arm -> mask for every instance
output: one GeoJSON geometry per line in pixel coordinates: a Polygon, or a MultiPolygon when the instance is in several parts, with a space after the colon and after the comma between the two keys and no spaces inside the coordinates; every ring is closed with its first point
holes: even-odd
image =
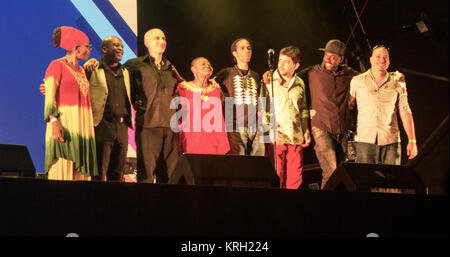
{"type": "Polygon", "coordinates": [[[64,142],[63,130],[58,120],[59,115],[59,111],[57,107],[56,98],[56,93],[59,87],[59,84],[61,80],[61,64],[54,62],[52,62],[46,71],[46,75],[44,81],[44,88],[46,89],[44,113],[44,120],[50,123],[52,128],[52,138],[59,142],[64,142]]]}
{"type": "Polygon", "coordinates": [[[228,90],[224,84],[224,82],[228,75],[228,71],[225,69],[223,69],[219,71],[214,75],[213,75],[212,79],[214,80],[220,85],[222,93],[223,93],[224,97],[231,97],[231,94],[228,90]]]}
{"type": "Polygon", "coordinates": [[[356,82],[355,78],[353,78],[350,83],[349,97],[348,104],[348,108],[349,110],[353,110],[356,104],[356,82]]]}
{"type": "Polygon", "coordinates": [[[44,96],[45,96],[45,79],[43,84],[40,84],[40,88],[38,89],[40,89],[40,93],[44,96]]]}
{"type": "Polygon", "coordinates": [[[263,75],[262,82],[264,84],[270,84],[271,71],[270,73],[270,71],[266,71],[263,75]]]}
{"type": "Polygon", "coordinates": [[[62,143],[63,141],[64,143],[64,137],[63,130],[58,120],[55,116],[51,115],[50,116],[50,122],[52,125],[52,138],[57,141],[62,143]]]}
{"type": "Polygon", "coordinates": [[[402,122],[404,128],[407,135],[409,141],[407,147],[407,155],[409,159],[412,159],[416,157],[418,153],[418,150],[416,142],[415,129],[413,117],[412,113],[405,113],[400,115],[402,122]]]}
{"type": "Polygon", "coordinates": [[[312,109],[311,102],[311,89],[309,83],[309,72],[315,67],[313,66],[309,66],[304,69],[301,70],[296,74],[304,81],[305,85],[305,93],[308,105],[307,106],[309,110],[310,119],[312,120],[314,117],[316,113],[316,110],[312,109]]]}
{"type": "Polygon", "coordinates": [[[398,104],[399,104],[400,117],[404,128],[408,138],[407,153],[408,159],[412,159],[416,157],[418,153],[418,150],[416,142],[415,129],[413,115],[408,103],[407,92],[406,86],[405,79],[403,74],[397,71],[394,78],[397,83],[397,87],[399,94],[399,100],[398,104]]]}
{"type": "Polygon", "coordinates": [[[99,63],[95,58],[92,58],[88,60],[83,66],[83,67],[85,70],[85,71],[90,73],[94,71],[97,67],[99,63]]]}
{"type": "Polygon", "coordinates": [[[311,71],[314,66],[309,66],[305,68],[299,71],[298,71],[296,75],[300,77],[304,82],[307,86],[308,82],[308,75],[310,71],[311,71]]]}
{"type": "Polygon", "coordinates": [[[272,112],[273,112],[270,105],[272,100],[266,84],[262,80],[261,82],[261,86],[259,94],[260,102],[261,105],[258,106],[258,116],[262,121],[263,125],[269,126],[272,124],[273,118],[274,117],[272,112]]]}
{"type": "Polygon", "coordinates": [[[220,89],[219,88],[220,92],[220,99],[223,106],[225,102],[225,96],[222,90],[220,89]]]}
{"type": "Polygon", "coordinates": [[[309,118],[302,118],[301,121],[302,131],[303,129],[304,135],[303,134],[304,140],[302,145],[301,143],[301,147],[304,148],[309,146],[311,142],[311,139],[309,127],[309,118]]]}
{"type": "Polygon", "coordinates": [[[186,80],[180,75],[178,71],[175,67],[176,66],[172,65],[171,66],[172,73],[177,80],[177,82],[178,84],[186,80]]]}
{"type": "Polygon", "coordinates": [[[133,107],[136,111],[136,116],[145,112],[146,104],[146,99],[145,94],[142,88],[142,79],[139,67],[139,64],[137,60],[131,59],[133,60],[128,60],[123,66],[129,71],[130,77],[130,90],[131,96],[130,96],[133,107]]]}
{"type": "MultiPolygon", "coordinates": [[[[303,99],[299,105],[300,112],[301,118],[301,123],[303,134],[304,140],[302,145],[301,143],[301,147],[307,147],[311,144],[311,139],[309,127],[309,122],[310,116],[309,118],[308,100],[306,97],[306,91],[307,90],[303,90],[303,94],[301,99],[303,99]]],[[[305,89],[305,87],[303,83],[303,88],[305,89]]]]}

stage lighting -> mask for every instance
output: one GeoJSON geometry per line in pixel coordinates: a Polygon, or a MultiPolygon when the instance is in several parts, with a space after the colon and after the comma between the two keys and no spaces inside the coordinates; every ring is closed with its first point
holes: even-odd
{"type": "Polygon", "coordinates": [[[425,32],[429,31],[429,30],[425,22],[421,20],[421,21],[416,22],[416,25],[418,29],[421,33],[425,33],[425,32]]]}

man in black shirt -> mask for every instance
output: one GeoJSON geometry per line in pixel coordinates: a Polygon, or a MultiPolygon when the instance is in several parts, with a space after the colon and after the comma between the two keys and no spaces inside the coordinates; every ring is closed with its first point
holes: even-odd
{"type": "Polygon", "coordinates": [[[159,157],[163,160],[162,166],[167,169],[167,177],[169,179],[176,165],[178,157],[178,135],[170,128],[170,119],[175,113],[175,109],[170,109],[170,103],[176,93],[176,85],[182,79],[170,62],[170,61],[163,57],[166,47],[166,38],[164,32],[159,29],[150,29],[144,36],[144,43],[148,51],[148,55],[128,60],[124,65],[131,73],[132,100],[136,113],[136,130],[135,134],[137,157],[138,172],[137,176],[139,182],[156,183],[156,178],[155,173],[159,157]]]}
{"type": "Polygon", "coordinates": [[[132,128],[131,117],[130,80],[128,71],[119,63],[123,55],[123,46],[121,40],[116,37],[108,37],[103,40],[101,47],[103,57],[99,62],[98,66],[91,72],[87,72],[87,76],[90,82],[91,98],[95,131],[97,157],[99,176],[92,178],[95,180],[122,181],[124,168],[128,147],[128,127],[132,128]]]}

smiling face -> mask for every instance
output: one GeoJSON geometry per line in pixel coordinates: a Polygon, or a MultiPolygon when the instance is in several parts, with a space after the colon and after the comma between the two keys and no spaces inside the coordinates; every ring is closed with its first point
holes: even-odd
{"type": "Polygon", "coordinates": [[[109,63],[119,63],[121,60],[123,56],[124,51],[122,42],[119,38],[115,37],[110,37],[105,39],[104,39],[102,43],[102,48],[103,58],[109,63]]]}
{"type": "Polygon", "coordinates": [[[144,39],[144,43],[147,48],[148,51],[151,56],[156,55],[162,55],[165,51],[167,43],[166,44],[166,39],[165,35],[163,31],[159,29],[151,29],[145,34],[144,39]]]}
{"type": "Polygon", "coordinates": [[[199,58],[194,59],[191,66],[191,70],[194,75],[194,78],[204,80],[202,79],[207,79],[211,76],[213,72],[213,68],[210,63],[207,59],[202,57],[197,57],[199,58]]]}
{"type": "Polygon", "coordinates": [[[332,53],[328,52],[325,52],[323,58],[323,65],[327,71],[336,71],[338,67],[338,65],[342,62],[343,58],[343,57],[337,54],[332,53]]]}
{"type": "Polygon", "coordinates": [[[389,53],[387,49],[383,47],[379,47],[374,50],[373,49],[372,55],[370,58],[371,68],[376,71],[387,71],[388,67],[389,67],[390,63],[389,53]]]}

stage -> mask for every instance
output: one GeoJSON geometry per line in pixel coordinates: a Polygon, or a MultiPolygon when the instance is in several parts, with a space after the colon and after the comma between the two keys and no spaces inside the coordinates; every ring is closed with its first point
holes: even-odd
{"type": "Polygon", "coordinates": [[[2,177],[0,181],[0,204],[2,208],[0,215],[0,236],[47,236],[64,237],[73,232],[80,237],[99,236],[140,236],[163,237],[320,237],[365,237],[369,234],[381,237],[449,237],[449,195],[416,195],[381,193],[341,192],[310,190],[285,190],[274,188],[262,188],[134,183],[92,182],[68,182],[29,178],[12,178],[2,177]]]}

